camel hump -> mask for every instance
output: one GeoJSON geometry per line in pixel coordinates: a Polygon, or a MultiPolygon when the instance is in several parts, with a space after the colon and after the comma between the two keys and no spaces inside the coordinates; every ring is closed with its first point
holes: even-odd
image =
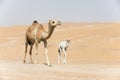
{"type": "Polygon", "coordinates": [[[34,23],[38,23],[35,19],[33,22],[34,23]]]}

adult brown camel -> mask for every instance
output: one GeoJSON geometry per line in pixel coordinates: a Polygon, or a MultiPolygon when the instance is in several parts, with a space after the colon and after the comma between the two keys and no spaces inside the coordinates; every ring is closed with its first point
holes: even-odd
{"type": "Polygon", "coordinates": [[[36,50],[36,54],[38,54],[38,44],[42,41],[44,43],[46,58],[48,67],[50,65],[48,57],[47,44],[47,38],[48,40],[51,36],[53,32],[55,27],[62,24],[61,23],[59,20],[49,20],[48,24],[49,28],[48,26],[48,31],[45,31],[45,30],[42,24],[38,23],[37,21],[33,21],[32,25],[26,30],[26,36],[25,34],[26,39],[25,46],[25,54],[23,62],[25,63],[26,62],[26,58],[27,50],[28,45],[30,45],[30,50],[29,51],[31,63],[33,63],[32,58],[32,49],[35,42],[36,50]]]}

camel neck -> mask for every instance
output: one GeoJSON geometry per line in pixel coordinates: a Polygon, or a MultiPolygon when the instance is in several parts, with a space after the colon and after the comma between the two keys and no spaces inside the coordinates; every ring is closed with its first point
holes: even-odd
{"type": "Polygon", "coordinates": [[[50,38],[54,30],[54,27],[50,26],[49,25],[48,31],[45,33],[47,33],[45,39],[46,39],[50,38]]]}

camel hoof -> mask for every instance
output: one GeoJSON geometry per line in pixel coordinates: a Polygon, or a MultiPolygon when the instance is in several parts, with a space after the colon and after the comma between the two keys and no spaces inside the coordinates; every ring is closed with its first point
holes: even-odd
{"type": "Polygon", "coordinates": [[[62,63],[65,64],[66,64],[66,62],[62,63]]]}
{"type": "Polygon", "coordinates": [[[51,64],[43,63],[45,65],[49,67],[53,67],[52,66],[51,64]]]}
{"type": "Polygon", "coordinates": [[[23,61],[24,65],[26,62],[24,59],[23,61]]]}
{"type": "Polygon", "coordinates": [[[34,62],[30,62],[30,64],[34,64],[34,62]]]}
{"type": "Polygon", "coordinates": [[[33,62],[36,64],[40,63],[36,60],[33,62]]]}
{"type": "Polygon", "coordinates": [[[51,67],[53,66],[50,64],[46,66],[51,67]]]}

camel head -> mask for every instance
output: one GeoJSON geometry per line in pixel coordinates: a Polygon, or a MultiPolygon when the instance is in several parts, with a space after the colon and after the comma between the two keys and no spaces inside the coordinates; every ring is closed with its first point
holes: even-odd
{"type": "Polygon", "coordinates": [[[69,43],[70,43],[70,39],[68,38],[65,40],[69,43]]]}
{"type": "Polygon", "coordinates": [[[59,20],[49,20],[49,24],[48,22],[49,26],[55,27],[62,24],[61,23],[59,20]]]}

